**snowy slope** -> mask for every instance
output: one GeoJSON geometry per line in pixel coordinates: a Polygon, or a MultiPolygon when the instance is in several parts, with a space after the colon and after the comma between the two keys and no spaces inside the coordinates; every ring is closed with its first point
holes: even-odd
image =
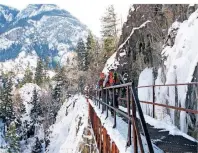
{"type": "MultiPolygon", "coordinates": [[[[193,75],[195,68],[198,63],[198,54],[197,50],[198,46],[197,40],[198,34],[198,10],[190,16],[188,20],[187,20],[182,23],[175,22],[169,31],[171,31],[171,29],[175,29],[179,28],[173,47],[167,45],[162,52],[162,56],[165,57],[164,59],[165,70],[162,72],[162,68],[159,68],[158,73],[157,79],[155,80],[155,84],[164,84],[187,83],[192,81],[193,75]],[[164,83],[164,75],[165,75],[166,80],[164,83]]],[[[175,87],[155,87],[156,98],[155,96],[157,102],[166,104],[176,106],[175,95],[175,87]]],[[[174,110],[170,110],[170,116],[165,109],[161,107],[156,107],[156,118],[170,123],[171,124],[175,124],[175,117],[174,110]]],[[[152,68],[151,70],[146,69],[140,74],[139,81],[139,86],[144,85],[150,85],[154,83],[153,80],[152,68]]],[[[180,123],[180,127],[181,131],[187,133],[188,129],[188,126],[191,122],[190,118],[188,118],[188,114],[182,110],[179,115],[180,123]]],[[[178,89],[178,106],[185,108],[186,106],[186,102],[187,86],[180,86],[176,89],[178,89]]],[[[138,89],[140,100],[152,101],[152,89],[149,88],[145,89],[138,89]]],[[[151,111],[153,110],[144,104],[143,109],[146,114],[151,115],[151,111]]]]}
{"type": "MultiPolygon", "coordinates": [[[[31,123],[31,119],[30,114],[32,107],[33,107],[31,103],[30,103],[32,99],[33,95],[33,91],[36,87],[36,89],[40,95],[42,91],[40,87],[35,84],[29,83],[27,84],[26,84],[21,88],[19,90],[20,95],[24,104],[26,109],[26,113],[24,114],[23,115],[21,119],[22,123],[23,130],[26,130],[26,125],[31,123]]],[[[40,140],[44,140],[44,130],[42,125],[36,125],[35,128],[35,132],[36,130],[34,137],[31,137],[27,139],[27,144],[25,140],[20,142],[21,148],[22,153],[32,153],[32,148],[35,144],[36,137],[40,138],[38,139],[40,140]]]]}
{"type": "MultiPolygon", "coordinates": [[[[3,124],[2,119],[0,119],[0,148],[1,148],[5,147],[6,143],[5,144],[4,131],[4,122],[3,124]]],[[[1,153],[1,149],[0,152],[1,153]]],[[[3,151],[3,150],[2,149],[2,151],[3,151]]]]}
{"type": "MultiPolygon", "coordinates": [[[[26,69],[29,67],[33,73],[34,74],[36,69],[38,57],[35,51],[34,51],[31,53],[27,53],[24,51],[22,51],[18,56],[17,58],[8,60],[4,62],[0,62],[0,75],[1,77],[1,73],[5,73],[12,72],[14,73],[14,81],[17,85],[18,83],[18,82],[22,80],[25,74],[26,69]]],[[[55,74],[56,73],[52,70],[47,70],[46,75],[47,77],[48,75],[51,79],[55,74]]],[[[74,57],[68,53],[66,58],[70,58],[74,57]]],[[[65,61],[63,64],[67,64],[65,61]]],[[[64,59],[66,60],[68,59],[64,59]]],[[[71,60],[72,62],[72,59],[71,60]]]]}
{"type": "Polygon", "coordinates": [[[84,129],[88,124],[88,106],[85,98],[82,96],[75,95],[75,96],[66,101],[61,108],[56,119],[56,123],[50,127],[50,129],[51,133],[49,137],[50,139],[50,143],[47,149],[46,153],[67,153],[65,152],[72,153],[76,153],[77,150],[78,152],[78,147],[79,143],[82,138],[83,131],[84,129]],[[68,107],[68,113],[66,116],[66,107],[68,107]],[[73,107],[74,102],[75,103],[75,107],[73,107]],[[78,127],[79,125],[79,131],[78,129],[77,131],[78,127]]]}

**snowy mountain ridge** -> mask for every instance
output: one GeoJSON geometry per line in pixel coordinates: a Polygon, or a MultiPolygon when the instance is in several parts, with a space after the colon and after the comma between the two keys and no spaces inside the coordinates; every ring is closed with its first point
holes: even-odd
{"type": "Polygon", "coordinates": [[[52,4],[31,4],[24,9],[20,11],[1,5],[0,6],[0,26],[2,26],[0,33],[0,63],[4,62],[8,60],[14,60],[18,57],[21,52],[23,52],[27,55],[31,55],[35,53],[35,55],[45,60],[48,58],[51,66],[55,66],[57,64],[66,64],[66,58],[62,58],[68,52],[73,51],[76,45],[79,38],[85,38],[88,33],[88,28],[80,22],[80,21],[65,10],[61,9],[57,6],[52,4]]]}

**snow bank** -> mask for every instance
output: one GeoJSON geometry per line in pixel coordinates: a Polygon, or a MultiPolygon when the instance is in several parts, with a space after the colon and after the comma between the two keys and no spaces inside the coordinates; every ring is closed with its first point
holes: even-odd
{"type": "Polygon", "coordinates": [[[0,148],[0,153],[7,153],[7,150],[3,149],[0,148]]]}
{"type": "MultiPolygon", "coordinates": [[[[19,93],[24,104],[26,109],[26,111],[22,116],[21,120],[22,122],[22,126],[25,128],[27,124],[30,124],[31,122],[31,118],[30,116],[31,110],[33,106],[31,103],[33,96],[33,89],[34,91],[35,87],[38,92],[38,94],[41,94],[41,88],[37,85],[32,83],[28,83],[24,85],[23,86],[23,87],[19,89],[19,93]]],[[[27,142],[24,140],[20,142],[22,153],[31,153],[32,151],[33,146],[35,145],[36,137],[40,138],[38,139],[40,140],[44,140],[44,129],[42,124],[36,124],[35,127],[35,132],[34,137],[31,137],[27,139],[27,142]]]]}
{"type": "MultiPolygon", "coordinates": [[[[0,119],[0,148],[4,148],[6,145],[4,135],[4,124],[2,119],[0,119]]],[[[0,152],[1,153],[1,149],[0,152]]]]}
{"type": "Polygon", "coordinates": [[[32,83],[28,83],[24,85],[23,86],[23,87],[19,89],[19,92],[22,100],[24,104],[26,109],[26,113],[23,116],[22,121],[24,122],[25,120],[29,122],[31,121],[30,115],[32,107],[33,107],[31,103],[31,102],[33,95],[34,88],[36,88],[37,91],[39,91],[42,89],[37,85],[32,83]]]}
{"type": "Polygon", "coordinates": [[[88,106],[86,100],[83,96],[80,96],[76,95],[65,102],[58,113],[58,115],[56,119],[56,123],[50,127],[50,129],[51,133],[49,137],[50,139],[50,143],[47,149],[46,153],[63,153],[67,152],[72,153],[76,153],[77,150],[78,152],[78,146],[80,141],[82,137],[84,128],[88,125],[88,106]],[[68,107],[68,114],[66,117],[66,107],[68,107]],[[75,107],[73,109],[73,107],[74,102],[75,103],[75,107]]]}

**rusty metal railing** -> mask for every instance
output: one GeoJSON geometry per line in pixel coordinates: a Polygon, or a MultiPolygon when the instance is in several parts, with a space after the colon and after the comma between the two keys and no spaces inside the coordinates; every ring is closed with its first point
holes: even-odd
{"type": "Polygon", "coordinates": [[[156,85],[139,86],[136,88],[140,89],[138,88],[147,88],[152,87],[153,94],[152,95],[153,99],[152,97],[152,102],[148,101],[139,100],[141,101],[139,102],[146,104],[153,105],[152,114],[154,115],[151,117],[155,118],[155,106],[159,106],[172,109],[182,111],[188,112],[189,113],[198,114],[198,110],[194,110],[180,107],[172,106],[164,104],[162,104],[158,102],[155,101],[155,87],[167,87],[176,86],[174,87],[178,86],[193,85],[194,85],[198,86],[198,82],[192,82],[190,83],[182,83],[172,84],[156,85]]]}
{"type": "Polygon", "coordinates": [[[101,123],[100,119],[97,115],[94,109],[89,102],[89,116],[91,123],[97,146],[100,153],[102,152],[103,153],[119,153],[119,152],[118,148],[113,140],[111,140],[111,138],[108,134],[106,129],[105,128],[101,123]]]}
{"type": "Polygon", "coordinates": [[[198,85],[198,82],[186,83],[171,84],[159,85],[152,85],[135,87],[131,82],[125,84],[108,87],[95,91],[94,95],[93,92],[91,96],[95,101],[95,103],[100,109],[102,104],[102,112],[103,114],[106,109],[106,119],[109,115],[109,110],[111,110],[113,114],[114,119],[114,123],[113,128],[116,128],[117,122],[116,117],[116,113],[121,114],[119,115],[123,117],[127,120],[128,126],[128,135],[127,146],[129,146],[133,144],[134,149],[134,153],[138,153],[138,143],[141,152],[145,152],[144,151],[140,134],[139,129],[137,124],[136,109],[139,114],[140,120],[139,118],[143,131],[144,135],[146,139],[148,147],[148,149],[150,153],[154,152],[153,149],[146,125],[143,113],[141,108],[140,103],[148,104],[153,106],[153,117],[155,117],[155,106],[158,106],[172,109],[181,111],[185,111],[189,113],[191,113],[198,114],[197,110],[188,109],[180,107],[172,106],[155,102],[155,87],[172,86],[194,85],[198,85]],[[147,88],[152,86],[153,94],[152,102],[146,101],[140,101],[138,98],[137,92],[136,90],[140,88],[147,88]],[[121,90],[123,89],[127,90],[126,91],[126,95],[122,98],[119,94],[119,101],[125,101],[127,105],[127,110],[126,112],[119,109],[116,103],[114,102],[116,102],[115,98],[116,90],[121,90]],[[133,127],[133,142],[131,138],[132,134],[131,132],[133,127]],[[112,94],[111,97],[113,98],[110,98],[110,93],[112,94]],[[109,103],[111,100],[112,104],[109,103]]]}
{"type": "Polygon", "coordinates": [[[132,145],[132,141],[133,143],[133,147],[134,153],[138,153],[138,148],[139,146],[139,150],[143,153],[145,152],[144,149],[142,141],[141,136],[137,122],[136,111],[136,109],[139,114],[140,122],[142,126],[143,132],[146,139],[147,146],[150,153],[154,153],[153,147],[150,138],[147,128],[143,113],[140,104],[135,88],[134,84],[130,83],[126,83],[128,84],[117,85],[105,88],[101,90],[97,90],[95,94],[90,96],[95,100],[95,104],[99,107],[100,110],[102,104],[102,112],[103,114],[105,110],[106,112],[106,119],[109,115],[109,110],[111,111],[114,119],[114,123],[113,128],[116,128],[117,124],[117,122],[116,117],[117,117],[116,113],[118,114],[127,120],[128,128],[128,136],[126,144],[128,146],[132,145]],[[126,90],[127,111],[126,113],[118,108],[118,102],[115,95],[121,93],[116,91],[117,90],[121,90],[124,89],[126,90]],[[132,135],[133,137],[133,142],[132,139],[132,135]],[[111,100],[111,105],[110,103],[111,100]],[[133,135],[132,133],[133,130],[133,135]]]}

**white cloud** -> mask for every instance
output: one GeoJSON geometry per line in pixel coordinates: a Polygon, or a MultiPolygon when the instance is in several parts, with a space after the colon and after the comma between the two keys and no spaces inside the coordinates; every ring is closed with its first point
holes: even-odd
{"type": "Polygon", "coordinates": [[[95,34],[98,36],[100,35],[100,19],[108,5],[113,4],[114,4],[118,17],[122,17],[123,20],[125,20],[128,12],[129,7],[132,2],[131,0],[19,0],[15,1],[11,0],[1,0],[1,4],[7,5],[19,9],[23,9],[29,4],[55,4],[59,6],[59,7],[67,10],[68,11],[89,27],[93,32],[95,34]]]}

